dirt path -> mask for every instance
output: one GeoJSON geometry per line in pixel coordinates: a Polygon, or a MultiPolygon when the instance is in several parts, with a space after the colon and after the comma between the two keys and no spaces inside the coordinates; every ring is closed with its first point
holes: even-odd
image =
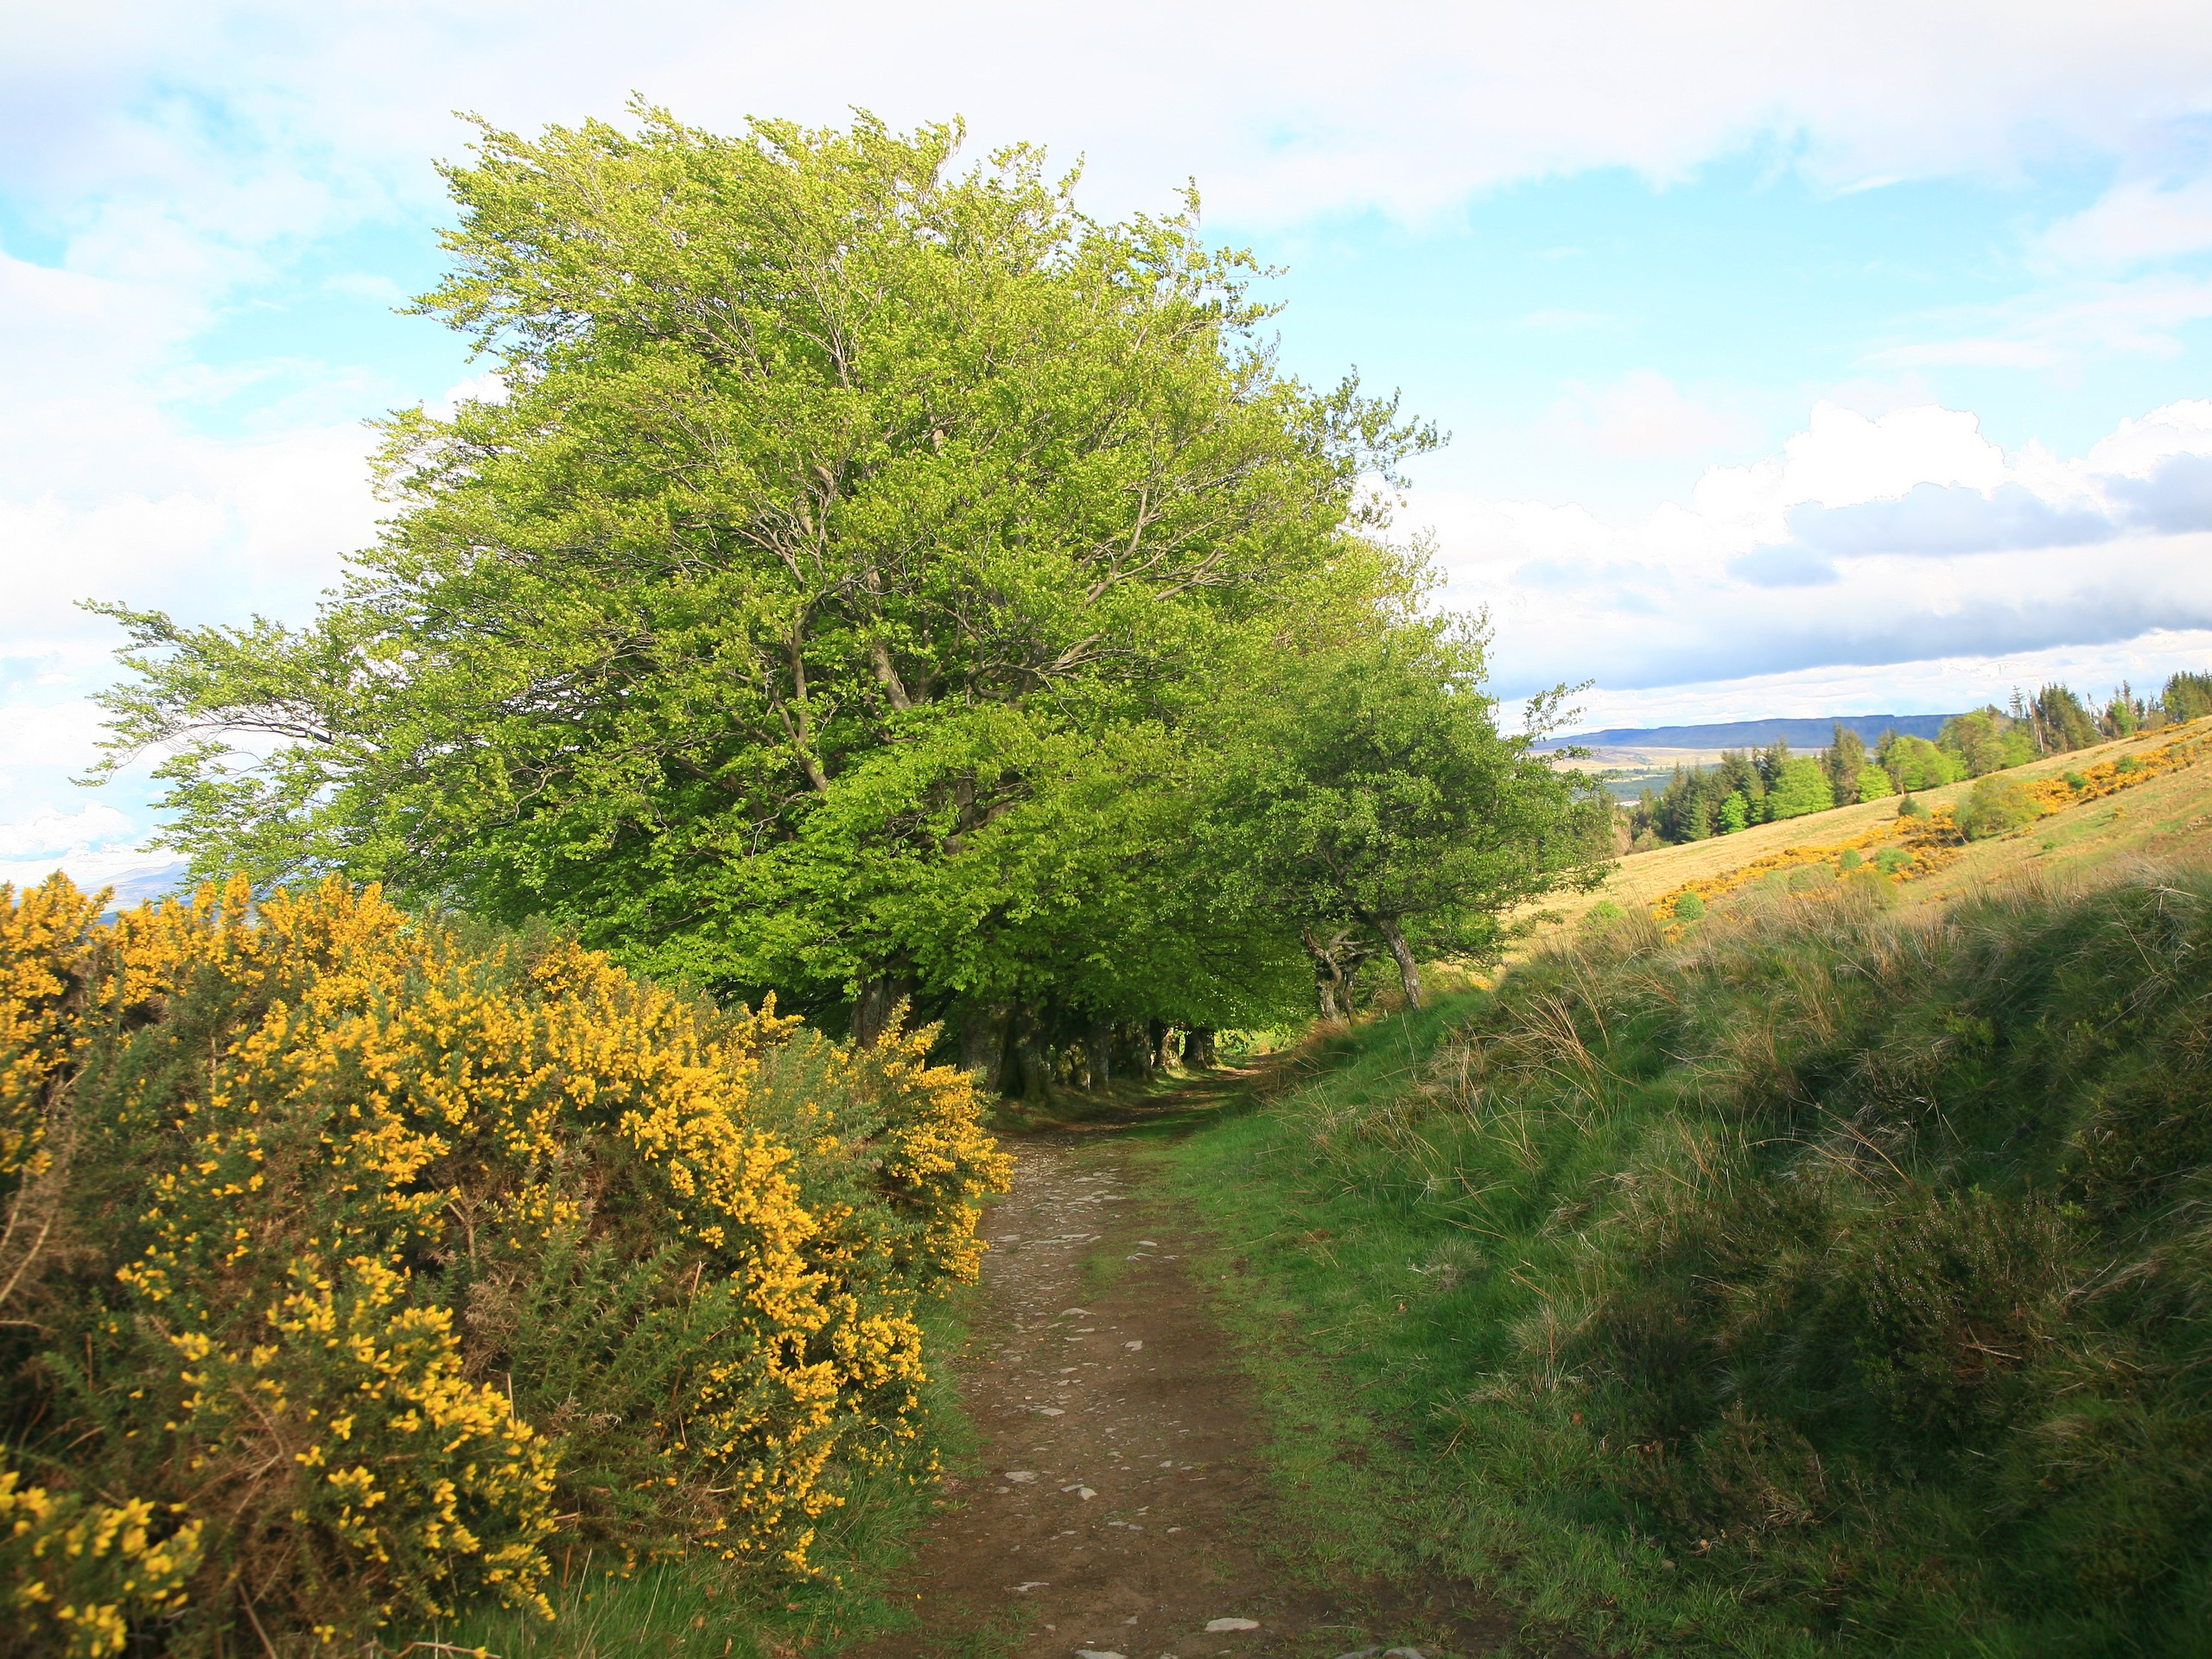
{"type": "Polygon", "coordinates": [[[1189,1276],[1192,1228],[1172,1204],[1142,1185],[1125,1143],[1097,1134],[1028,1135],[1011,1142],[1017,1166],[1012,1192],[987,1215],[982,1309],[957,1367],[979,1439],[981,1473],[946,1481],[946,1503],[921,1544],[904,1591],[920,1627],[858,1649],[864,1659],[928,1654],[987,1659],[1162,1659],[1381,1654],[1395,1647],[1436,1656],[1488,1650],[1497,1632],[1451,1612],[1449,1595],[1335,1593],[1298,1581],[1279,1546],[1288,1533],[1264,1480],[1261,1428],[1224,1336],[1189,1276]]]}

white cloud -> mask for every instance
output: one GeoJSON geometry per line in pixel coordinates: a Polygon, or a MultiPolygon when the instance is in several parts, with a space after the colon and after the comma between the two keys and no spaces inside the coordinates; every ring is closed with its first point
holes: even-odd
{"type": "Polygon", "coordinates": [[[2047,682],[2069,684],[2086,696],[2101,699],[2125,682],[2152,695],[2177,671],[2202,671],[2212,660],[2212,629],[2155,630],[2119,645],[2054,649],[2006,656],[1953,657],[1870,666],[1828,665],[1690,686],[1625,691],[1597,687],[1580,697],[1582,729],[1785,717],[1959,711],[1994,702],[2002,707],[2014,687],[2029,693],[2047,682]]]}
{"type": "Polygon", "coordinates": [[[1755,424],[1684,395],[1667,377],[1649,371],[1633,371],[1610,385],[1589,386],[1572,383],[1544,419],[1545,434],[1557,442],[1615,459],[1637,460],[1696,458],[1739,444],[1758,430],[1755,424]]]}
{"type": "Polygon", "coordinates": [[[1955,310],[1918,320],[1926,337],[1873,350],[1864,361],[1885,369],[1957,366],[2043,369],[2119,354],[2171,359],[2181,353],[2180,329],[2212,317],[2212,281],[2172,272],[2158,272],[2124,281],[2068,282],[2037,289],[2001,304],[1955,310]]]}
{"type": "Polygon", "coordinates": [[[2147,180],[2129,180],[2116,185],[2093,206],[2052,226],[2041,238],[2043,248],[2064,265],[2088,270],[2112,270],[2212,248],[2212,180],[2198,179],[2177,184],[2147,180]]]}
{"type": "Polygon", "coordinates": [[[754,112],[834,122],[856,103],[903,123],[964,111],[985,143],[1049,137],[1065,156],[1085,151],[1107,206],[1154,200],[1195,168],[1217,208],[1249,221],[1372,206],[1416,216],[1500,182],[1614,164],[1669,180],[1762,135],[1779,138],[1812,174],[1837,186],[1935,175],[2005,175],[2056,146],[2133,154],[2169,124],[2212,106],[2212,36],[2193,0],[1950,3],[1654,8],[1624,0],[1474,7],[1444,0],[1386,0],[1351,19],[1340,6],[1240,0],[1203,7],[1145,0],[1114,10],[980,0],[922,10],[880,1],[813,6],[655,0],[616,9],[567,0],[306,10],[270,0],[184,9],[129,1],[20,23],[0,86],[0,163],[40,181],[107,259],[137,270],[178,257],[169,232],[214,263],[359,217],[435,203],[436,186],[422,157],[456,147],[448,110],[474,107],[509,125],[615,113],[632,87],[721,127],[754,112]]]}
{"type": "Polygon", "coordinates": [[[2169,404],[2138,419],[2123,420],[2117,429],[2091,448],[2086,459],[2086,470],[2095,474],[2146,476],[2161,462],[2172,455],[2212,454],[2212,399],[2189,399],[2169,404]]]}
{"type": "Polygon", "coordinates": [[[112,599],[175,610],[190,620],[240,620],[251,612],[297,622],[310,615],[317,595],[337,578],[341,556],[372,539],[378,510],[365,475],[369,435],[358,427],[310,429],[263,440],[214,442],[154,420],[150,432],[111,457],[121,474],[112,493],[83,504],[51,492],[0,500],[0,569],[4,569],[10,604],[0,656],[18,657],[70,650],[88,641],[120,641],[112,625],[77,608],[82,598],[112,599]],[[159,493],[133,491],[132,462],[156,475],[159,493]]]}
{"type": "Polygon", "coordinates": [[[130,821],[117,810],[103,804],[92,804],[67,815],[53,810],[0,827],[0,860],[22,860],[67,853],[130,834],[130,821]]]}
{"type": "Polygon", "coordinates": [[[2109,538],[2120,528],[2115,516],[2086,501],[2053,501],[2018,482],[2005,482],[1987,493],[1965,486],[1920,483],[1901,498],[1834,507],[1804,505],[1790,510],[1787,522],[1795,543],[1820,554],[1849,558],[1894,554],[1936,557],[2063,546],[2085,546],[2109,538]]]}
{"type": "Polygon", "coordinates": [[[1806,429],[1789,439],[1772,499],[1783,509],[1808,501],[1832,505],[1898,495],[1923,482],[1991,489],[2006,475],[2003,450],[1982,436],[1977,418],[1968,412],[1930,405],[1898,409],[1874,419],[1828,403],[1815,406],[1806,429]]]}
{"type": "Polygon", "coordinates": [[[1824,404],[1777,454],[1751,467],[1709,468],[1685,503],[1667,503],[1637,524],[1610,524],[1580,507],[1466,497],[1415,499],[1411,516],[1436,524],[1455,603],[1489,605],[1498,621],[1497,677],[1511,691],[1593,677],[1609,696],[1657,688],[1688,698],[1696,684],[1778,674],[1843,675],[1850,664],[1888,671],[1893,665],[2092,647],[2115,650],[2150,632],[2212,628],[2212,404],[2183,403],[2126,424],[2081,460],[2063,462],[2034,447],[2012,456],[1984,437],[1971,414],[1934,407],[1899,410],[1875,419],[1824,404]]]}
{"type": "MultiPolygon", "coordinates": [[[[86,769],[94,759],[100,732],[100,709],[79,697],[57,702],[36,696],[11,702],[0,714],[0,765],[78,772],[86,769]]],[[[74,690],[82,677],[64,672],[45,677],[74,690]]]]}

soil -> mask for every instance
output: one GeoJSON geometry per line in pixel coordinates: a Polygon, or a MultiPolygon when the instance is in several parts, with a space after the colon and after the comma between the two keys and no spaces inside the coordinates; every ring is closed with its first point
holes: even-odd
{"type": "Polygon", "coordinates": [[[969,1472],[946,1478],[943,1505],[920,1543],[900,1592],[918,1624],[855,1650],[863,1659],[957,1655],[979,1659],[1074,1659],[1078,1654],[1160,1659],[1379,1654],[1394,1648],[1438,1656],[1491,1652],[1504,1643],[1512,1628],[1464,1584],[1326,1585],[1294,1544],[1324,1517],[1284,1516],[1268,1484],[1262,1421],[1231,1346],[1190,1272],[1198,1240],[1193,1218],[1145,1179],[1128,1141],[1108,1125],[1007,1138],[1016,1165],[1011,1192],[987,1212],[982,1231],[990,1243],[966,1351],[953,1362],[979,1443],[969,1472]]]}

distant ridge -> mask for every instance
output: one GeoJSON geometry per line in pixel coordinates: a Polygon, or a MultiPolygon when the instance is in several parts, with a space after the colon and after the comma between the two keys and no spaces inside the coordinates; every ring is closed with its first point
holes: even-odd
{"type": "Polygon", "coordinates": [[[1544,740],[1535,746],[1545,750],[1571,745],[1597,748],[1636,747],[1707,750],[1769,746],[1779,740],[1801,749],[1826,747],[1832,741],[1834,727],[1839,723],[1872,744],[1887,731],[1933,740],[1949,715],[1883,715],[1773,719],[1642,728],[1609,728],[1544,740]]]}

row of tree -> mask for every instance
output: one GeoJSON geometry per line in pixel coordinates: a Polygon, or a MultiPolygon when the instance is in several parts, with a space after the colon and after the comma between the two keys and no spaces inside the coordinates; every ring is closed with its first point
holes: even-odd
{"type": "Polygon", "coordinates": [[[1957,782],[2212,713],[2212,673],[2177,673],[2169,678],[2159,698],[2147,700],[2125,683],[2096,709],[2064,685],[2046,684],[2030,699],[2016,690],[2006,709],[1992,705],[1947,719],[1935,741],[1887,731],[1871,751],[1859,734],[1837,722],[1830,747],[1810,756],[1793,756],[1783,741],[1761,750],[1725,751],[1719,765],[1704,768],[1679,767],[1662,791],[1646,790],[1629,817],[1634,844],[1682,843],[1834,807],[1957,782]]]}
{"type": "Polygon", "coordinates": [[[1587,873],[1609,849],[1608,807],[1529,747],[1562,713],[1558,693],[1535,701],[1522,736],[1500,733],[1478,621],[1436,614],[1424,556],[1387,540],[1387,486],[1439,435],[1352,382],[1317,391],[1278,370],[1246,257],[1204,245],[1195,213],[1099,224],[1022,148],[956,173],[958,130],[816,131],[766,121],[731,139],[643,110],[636,135],[595,124],[530,139],[490,130],[447,177],[460,209],[448,277],[417,302],[496,359],[499,395],[387,423],[378,476],[393,515],[311,626],[199,626],[116,604],[135,677],[110,695],[110,766],[159,749],[170,842],[202,874],[241,868],[264,887],[331,871],[378,882],[409,904],[556,922],[637,969],[748,1001],[769,993],[872,1041],[898,1010],[938,1021],[966,1061],[1017,1090],[1157,1063],[1179,1028],[1201,1058],[1214,1029],[1335,1007],[1362,960],[1387,956],[1417,1003],[1420,956],[1494,948],[1506,907],[1587,873]]]}

